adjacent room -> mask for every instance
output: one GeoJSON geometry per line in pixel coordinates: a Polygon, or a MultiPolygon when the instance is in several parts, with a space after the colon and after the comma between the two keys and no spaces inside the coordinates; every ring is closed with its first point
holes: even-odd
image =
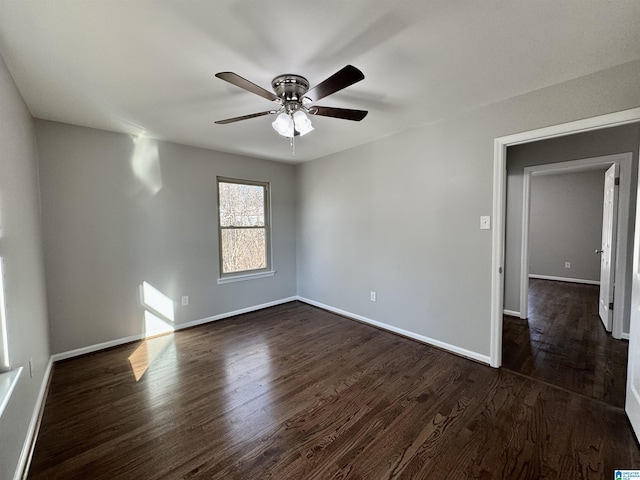
{"type": "Polygon", "coordinates": [[[635,0],[449,1],[405,0],[304,1],[97,0],[0,0],[0,479],[259,479],[615,478],[616,472],[640,471],[640,229],[636,229],[640,141],[640,3],[635,0]]]}
{"type": "Polygon", "coordinates": [[[627,287],[631,279],[631,259],[633,255],[633,231],[628,227],[634,223],[635,197],[631,193],[637,190],[636,159],[640,142],[640,123],[631,123],[623,126],[607,128],[509,147],[507,155],[507,177],[504,346],[503,367],[618,406],[624,406],[630,317],[627,287]],[[615,215],[606,214],[603,205],[607,171],[618,178],[615,215]],[[615,236],[607,247],[605,223],[615,236]],[[614,280],[601,281],[607,272],[614,280]],[[608,308],[615,302],[618,308],[608,308]]]}

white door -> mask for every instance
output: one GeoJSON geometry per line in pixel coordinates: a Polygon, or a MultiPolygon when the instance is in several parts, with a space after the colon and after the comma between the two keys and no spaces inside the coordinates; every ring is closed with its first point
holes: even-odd
{"type": "MultiPolygon", "coordinates": [[[[631,424],[637,439],[640,439],[640,208],[636,210],[636,225],[634,237],[634,248],[632,282],[632,291],[630,321],[630,335],[628,353],[627,382],[625,408],[631,424]]],[[[640,188],[638,195],[640,203],[640,188]]]]}
{"type": "Polygon", "coordinates": [[[613,312],[609,305],[613,305],[614,295],[615,254],[617,221],[618,199],[618,189],[616,185],[616,179],[618,176],[618,165],[614,164],[605,172],[604,190],[602,241],[600,250],[601,260],[600,285],[599,306],[599,314],[606,330],[611,332],[613,312]]]}

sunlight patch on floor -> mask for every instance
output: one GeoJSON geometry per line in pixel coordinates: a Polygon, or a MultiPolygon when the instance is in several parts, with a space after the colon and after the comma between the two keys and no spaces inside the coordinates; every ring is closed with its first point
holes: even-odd
{"type": "Polygon", "coordinates": [[[141,304],[144,309],[144,333],[145,339],[128,359],[130,363],[135,379],[139,381],[152,364],[174,339],[172,335],[164,335],[174,331],[175,309],[173,300],[145,281],[140,287],[140,294],[141,304]],[[149,339],[159,335],[165,336],[149,339]]]}
{"type": "Polygon", "coordinates": [[[174,340],[173,335],[167,335],[149,339],[145,339],[128,358],[136,381],[139,381],[147,371],[150,366],[165,350],[174,340]]]}

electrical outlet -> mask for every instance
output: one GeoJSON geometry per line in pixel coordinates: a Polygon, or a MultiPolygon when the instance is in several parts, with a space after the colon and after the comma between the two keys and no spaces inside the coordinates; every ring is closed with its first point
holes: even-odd
{"type": "Polygon", "coordinates": [[[566,269],[570,269],[571,267],[571,262],[565,262],[565,267],[566,269]]]}
{"type": "Polygon", "coordinates": [[[189,296],[182,296],[181,299],[181,305],[184,306],[188,306],[189,304],[189,296]]]}
{"type": "Polygon", "coordinates": [[[373,291],[371,291],[370,294],[370,299],[372,302],[376,302],[377,300],[377,293],[373,291]]]}

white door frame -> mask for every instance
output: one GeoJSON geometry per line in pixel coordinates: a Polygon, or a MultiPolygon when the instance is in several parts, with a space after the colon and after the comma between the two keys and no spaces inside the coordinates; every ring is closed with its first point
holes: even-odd
{"type": "Polygon", "coordinates": [[[623,336],[623,319],[629,316],[629,303],[624,300],[630,297],[630,287],[626,280],[626,272],[631,260],[628,256],[628,242],[629,212],[631,197],[631,186],[632,152],[624,153],[528,167],[524,168],[523,187],[522,233],[521,256],[520,299],[520,318],[524,319],[528,318],[529,258],[529,244],[531,181],[532,176],[583,172],[607,167],[613,164],[617,164],[620,178],[616,248],[617,254],[615,258],[614,274],[615,278],[615,302],[616,306],[613,310],[613,324],[612,333],[613,337],[619,339],[624,337],[628,338],[628,333],[623,336]]]}
{"type": "Polygon", "coordinates": [[[492,212],[495,220],[492,238],[492,285],[491,314],[490,365],[496,368],[502,364],[502,327],[504,288],[505,209],[506,203],[506,159],[507,147],[520,144],[572,134],[632,123],[640,121],[640,107],[627,110],[534,130],[506,136],[494,139],[493,207],[492,212]]]}

